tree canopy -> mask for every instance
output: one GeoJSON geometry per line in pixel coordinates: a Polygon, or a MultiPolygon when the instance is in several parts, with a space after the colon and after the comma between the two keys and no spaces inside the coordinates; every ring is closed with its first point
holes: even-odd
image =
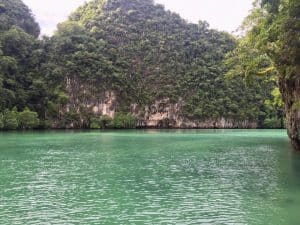
{"type": "Polygon", "coordinates": [[[3,31],[8,30],[15,26],[20,28],[22,29],[27,33],[35,37],[38,37],[40,33],[40,29],[38,24],[35,21],[29,8],[20,0],[0,0],[0,30],[3,31]]]}
{"type": "Polygon", "coordinates": [[[246,19],[244,23],[244,27],[246,34],[244,38],[240,41],[238,46],[228,57],[227,63],[232,66],[228,75],[240,74],[250,79],[254,75],[264,75],[271,76],[277,80],[285,107],[285,111],[287,119],[287,123],[288,133],[294,146],[300,150],[300,57],[300,1],[296,0],[263,0],[261,1],[256,1],[251,14],[246,19]]]}
{"type": "MultiPolygon", "coordinates": [[[[60,24],[57,31],[50,40],[47,67],[47,77],[51,78],[55,77],[59,84],[66,80],[72,80],[88,86],[89,91],[76,97],[82,103],[96,92],[110,90],[116,91],[118,99],[117,111],[129,113],[131,103],[137,103],[142,111],[144,106],[151,104],[158,99],[168,98],[175,103],[182,99],[185,103],[181,112],[181,116],[193,119],[218,118],[222,117],[243,120],[263,120],[265,112],[265,100],[272,97],[271,93],[274,83],[257,79],[251,87],[246,86],[240,77],[230,81],[224,80],[224,75],[227,69],[223,62],[226,53],[234,49],[236,45],[235,38],[224,32],[220,32],[209,28],[207,23],[201,21],[197,24],[188,23],[177,14],[165,10],[162,5],[155,4],[150,0],[112,0],[106,1],[94,0],[87,3],[74,12],[66,22],[60,24]]],[[[85,108],[79,104],[73,104],[73,112],[85,108]]],[[[64,86],[59,91],[70,95],[64,86]]],[[[54,89],[57,90],[57,85],[53,84],[54,89]]]]}
{"type": "Polygon", "coordinates": [[[143,119],[145,108],[158,100],[167,99],[174,104],[181,103],[179,116],[191,120],[201,120],[225,118],[242,121],[257,121],[262,127],[265,119],[277,119],[277,108],[268,103],[274,98],[272,93],[277,81],[254,78],[251,86],[247,86],[241,77],[227,80],[223,77],[229,68],[224,63],[225,56],[239,45],[236,38],[227,33],[210,29],[207,22],[201,21],[197,24],[190,23],[181,18],[178,14],[165,10],[163,6],[155,3],[151,0],[92,0],[77,9],[66,21],[59,24],[53,36],[38,40],[39,28],[30,11],[20,0],[0,1],[0,18],[3,22],[0,31],[0,113],[16,107],[17,111],[30,110],[37,112],[41,126],[76,127],[103,126],[103,115],[95,115],[91,102],[98,102],[102,93],[113,92],[116,96],[116,119],[104,124],[115,124],[115,127],[132,127],[133,121],[143,119]],[[137,106],[138,113],[131,112],[133,103],[137,106]]]}
{"type": "Polygon", "coordinates": [[[36,83],[37,85],[40,76],[37,72],[39,68],[40,59],[42,52],[40,41],[36,40],[39,33],[39,28],[27,6],[20,0],[1,0],[0,3],[0,71],[0,111],[7,109],[11,109],[16,106],[20,110],[25,108],[27,106],[33,109],[37,109],[38,104],[36,101],[39,90],[37,90],[36,83]]]}

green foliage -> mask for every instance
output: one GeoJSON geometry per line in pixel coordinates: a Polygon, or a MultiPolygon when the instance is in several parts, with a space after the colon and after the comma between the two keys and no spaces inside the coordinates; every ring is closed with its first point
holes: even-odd
{"type": "Polygon", "coordinates": [[[100,117],[95,117],[91,118],[90,123],[90,128],[93,129],[105,129],[109,128],[124,129],[136,128],[137,121],[136,121],[135,117],[130,114],[121,113],[117,113],[114,118],[109,117],[111,116],[105,115],[104,115],[100,117]]]}
{"type": "Polygon", "coordinates": [[[243,27],[246,32],[246,36],[241,40],[238,46],[229,56],[229,64],[235,60],[236,64],[229,73],[241,73],[247,77],[247,73],[251,72],[250,75],[260,75],[271,72],[274,75],[286,79],[296,79],[299,75],[299,64],[300,35],[299,31],[300,15],[300,2],[297,0],[277,0],[275,1],[265,0],[259,3],[258,0],[252,12],[245,21],[243,27]]]}
{"type": "Polygon", "coordinates": [[[104,115],[100,117],[95,117],[91,118],[90,123],[90,128],[93,129],[105,129],[109,128],[124,129],[136,128],[136,126],[137,122],[135,117],[128,113],[129,114],[123,113],[117,113],[114,118],[109,117],[111,116],[105,115],[104,115]]]}
{"type": "Polygon", "coordinates": [[[277,72],[272,62],[269,57],[265,54],[261,54],[261,52],[255,48],[252,47],[247,41],[247,39],[242,39],[238,42],[238,46],[233,51],[228,53],[226,56],[225,64],[229,69],[226,74],[226,77],[231,78],[238,76],[244,77],[248,84],[254,81],[256,76],[263,76],[272,77],[277,76],[277,72]]]}
{"type": "Polygon", "coordinates": [[[53,123],[52,122],[51,120],[40,120],[39,127],[39,128],[44,129],[50,129],[51,128],[53,123]]]}
{"type": "Polygon", "coordinates": [[[64,123],[67,127],[68,126],[73,124],[73,127],[80,127],[75,125],[79,125],[80,123],[80,116],[77,112],[73,111],[68,111],[70,112],[65,113],[64,119],[64,123]]]}
{"type": "Polygon", "coordinates": [[[112,127],[118,129],[122,129],[127,128],[125,129],[132,128],[136,128],[136,121],[135,117],[130,114],[118,113],[117,113],[114,118],[112,122],[112,127]]]}
{"type": "Polygon", "coordinates": [[[284,119],[283,103],[280,91],[279,92],[279,88],[276,88],[271,92],[272,96],[273,97],[265,101],[265,105],[266,109],[265,112],[265,119],[263,125],[264,127],[269,128],[282,128],[285,126],[284,119]]]}
{"type": "Polygon", "coordinates": [[[4,118],[2,113],[0,113],[0,129],[3,129],[4,127],[4,118]]]}
{"type": "Polygon", "coordinates": [[[22,129],[30,129],[35,128],[39,126],[39,121],[37,113],[31,111],[26,107],[24,110],[24,111],[18,113],[18,117],[19,127],[22,129]]]}
{"type": "Polygon", "coordinates": [[[266,105],[264,125],[270,127],[278,127],[279,124],[283,125],[283,112],[282,107],[285,106],[285,112],[288,121],[287,126],[289,136],[299,145],[299,140],[296,140],[299,132],[297,126],[299,121],[297,113],[294,108],[299,100],[299,94],[300,42],[300,34],[299,30],[300,20],[300,0],[264,0],[255,2],[254,8],[251,13],[246,19],[242,27],[245,32],[245,36],[239,42],[238,47],[227,56],[227,63],[230,67],[227,76],[238,75],[242,75],[248,80],[253,80],[255,75],[264,75],[266,79],[271,79],[277,82],[280,89],[275,89],[272,93],[272,98],[266,99],[265,104],[266,105]],[[284,105],[281,99],[283,99],[284,105]]]}
{"type": "Polygon", "coordinates": [[[37,46],[37,41],[30,35],[26,33],[20,28],[16,27],[12,27],[10,30],[0,33],[0,54],[0,72],[2,79],[0,93],[1,96],[3,96],[0,103],[0,110],[6,108],[10,108],[14,106],[18,106],[19,108],[23,108],[30,103],[35,94],[33,91],[34,87],[35,70],[37,65],[37,60],[38,54],[35,50],[37,46]]]}
{"type": "MultiPolygon", "coordinates": [[[[169,98],[174,104],[180,100],[183,104],[180,116],[191,119],[217,119],[222,117],[243,120],[263,121],[270,114],[264,102],[272,99],[271,91],[275,86],[273,80],[263,82],[262,79],[253,79],[252,86],[246,86],[241,78],[234,78],[228,81],[223,78],[230,66],[243,59],[246,64],[239,69],[248,68],[247,76],[251,77],[259,66],[261,73],[268,71],[273,74],[273,70],[270,70],[274,63],[267,54],[262,57],[255,47],[251,50],[247,42],[237,41],[229,34],[210,29],[205,21],[194,24],[188,23],[178,15],[165,10],[163,6],[156,4],[151,0],[93,0],[88,2],[73,13],[68,20],[58,25],[57,32],[50,38],[45,37],[38,41],[39,29],[33,18],[29,9],[19,0],[0,0],[0,112],[15,106],[19,109],[29,108],[38,114],[41,126],[46,127],[51,123],[57,126],[80,128],[89,127],[97,129],[102,128],[131,128],[136,126],[136,120],[131,114],[131,107],[134,102],[142,112],[145,106],[153,104],[157,100],[169,98]],[[115,93],[116,100],[115,107],[118,112],[114,119],[106,116],[96,117],[93,112],[93,104],[103,101],[103,94],[108,92],[115,93]],[[244,47],[230,54],[235,57],[224,66],[225,55],[234,49],[236,45],[244,47]],[[255,62],[248,63],[255,55],[259,56],[255,62]]],[[[33,126],[21,123],[21,127],[33,126]]]]}
{"type": "Polygon", "coordinates": [[[275,117],[271,118],[267,118],[264,120],[264,124],[263,124],[265,128],[271,128],[269,129],[277,128],[281,128],[283,127],[282,120],[283,119],[279,119],[275,117]]]}
{"type": "Polygon", "coordinates": [[[27,6],[20,0],[0,0],[0,30],[9,30],[12,26],[16,26],[21,28],[22,29],[27,33],[36,37],[38,37],[40,30],[39,25],[35,22],[31,12],[27,6]]]}
{"type": "Polygon", "coordinates": [[[47,102],[46,85],[40,73],[40,64],[43,59],[43,54],[45,54],[42,49],[41,43],[37,38],[39,34],[39,27],[27,6],[20,0],[0,0],[0,111],[2,111],[16,107],[20,109],[27,107],[35,110],[40,116],[45,115],[45,106],[47,102]]]}
{"type": "Polygon", "coordinates": [[[17,108],[14,108],[11,110],[6,109],[3,114],[4,124],[4,129],[10,130],[14,130],[18,128],[18,113],[16,109],[17,108]]]}
{"type": "Polygon", "coordinates": [[[0,113],[0,129],[13,130],[18,129],[16,128],[25,129],[29,129],[36,128],[39,126],[39,122],[38,115],[37,113],[30,110],[26,107],[22,112],[18,112],[16,107],[15,106],[12,110],[6,109],[5,109],[3,113],[4,114],[0,113]]]}
{"type": "MultiPolygon", "coordinates": [[[[68,101],[75,111],[81,108],[80,104],[88,99],[94,99],[98,93],[106,91],[114,91],[117,95],[118,106],[116,110],[126,113],[130,113],[130,105],[135,102],[142,108],[160,99],[168,98],[174,103],[182,99],[185,104],[180,115],[194,119],[201,119],[225,117],[257,120],[264,108],[264,101],[270,97],[270,92],[275,84],[258,80],[250,87],[245,86],[239,77],[227,82],[224,78],[227,68],[223,63],[226,54],[236,46],[236,40],[227,33],[210,30],[206,21],[195,24],[188,23],[176,14],[165,10],[162,5],[156,5],[150,0],[137,0],[133,1],[121,0],[94,0],[87,3],[74,12],[66,22],[60,24],[55,34],[48,42],[48,61],[43,67],[47,68],[45,75],[50,89],[59,90],[69,96],[68,101]],[[83,94],[78,84],[88,88],[83,94]],[[61,86],[66,80],[68,88],[61,86]]],[[[53,102],[58,103],[58,97],[53,96],[53,102]]]]}
{"type": "Polygon", "coordinates": [[[90,127],[88,128],[93,129],[101,129],[100,120],[99,118],[91,118],[90,123],[90,127]]]}
{"type": "Polygon", "coordinates": [[[109,116],[108,115],[104,115],[100,117],[100,127],[103,128],[111,128],[113,123],[113,119],[109,116]]]}

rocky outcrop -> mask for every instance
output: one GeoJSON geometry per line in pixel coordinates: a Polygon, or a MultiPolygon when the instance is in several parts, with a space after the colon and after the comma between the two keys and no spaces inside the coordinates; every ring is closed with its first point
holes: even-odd
{"type": "MultiPolygon", "coordinates": [[[[247,121],[249,120],[240,121],[226,118],[204,119],[203,120],[191,119],[183,117],[181,113],[185,102],[180,98],[176,103],[171,102],[169,98],[162,98],[164,99],[156,100],[152,105],[147,105],[142,107],[135,103],[131,104],[130,111],[137,119],[137,127],[142,128],[212,128],[210,129],[219,128],[257,128],[259,124],[255,121],[247,121]]],[[[83,117],[86,113],[84,112],[89,112],[96,116],[107,115],[113,119],[117,111],[119,100],[116,92],[112,91],[92,91],[95,89],[90,85],[83,84],[75,79],[67,79],[67,84],[68,102],[64,110],[65,114],[71,111],[78,113],[80,122],[68,124],[66,128],[75,128],[82,127],[85,122],[83,117]]]]}
{"type": "Polygon", "coordinates": [[[77,113],[81,113],[82,109],[89,111],[96,115],[107,115],[113,118],[115,115],[117,100],[116,93],[113,91],[101,91],[95,90],[95,86],[81,83],[78,79],[72,78],[74,79],[68,78],[67,83],[68,102],[65,109],[66,112],[69,112],[71,109],[76,111],[77,113]]]}
{"type": "Polygon", "coordinates": [[[294,78],[295,79],[282,77],[279,79],[280,88],[285,105],[285,109],[287,121],[287,126],[288,134],[290,138],[292,144],[295,149],[300,151],[300,79],[299,75],[294,78]]]}
{"type": "Polygon", "coordinates": [[[212,129],[217,128],[258,128],[258,123],[255,121],[249,121],[245,120],[243,121],[239,121],[231,119],[222,118],[212,119],[207,119],[201,120],[184,118],[181,114],[182,107],[184,106],[184,102],[181,98],[177,103],[171,103],[169,99],[165,97],[165,99],[158,100],[153,104],[144,108],[145,112],[143,117],[139,117],[139,112],[136,104],[132,105],[132,113],[136,115],[137,118],[139,118],[138,123],[138,127],[143,128],[208,128],[212,129]]]}

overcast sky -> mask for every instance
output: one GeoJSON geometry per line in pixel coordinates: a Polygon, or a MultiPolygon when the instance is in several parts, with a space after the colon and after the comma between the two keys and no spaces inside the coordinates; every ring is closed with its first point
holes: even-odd
{"type": "MultiPolygon", "coordinates": [[[[248,13],[252,6],[253,0],[155,0],[155,2],[165,5],[166,9],[170,9],[171,11],[179,13],[183,18],[191,22],[197,23],[200,20],[205,20],[209,23],[211,28],[213,28],[230,32],[235,31],[239,26],[244,18],[248,13]]],[[[56,28],[56,25],[60,22],[66,20],[67,16],[79,6],[83,4],[86,0],[23,0],[31,9],[41,27],[42,33],[43,34],[51,35],[56,28]]]]}

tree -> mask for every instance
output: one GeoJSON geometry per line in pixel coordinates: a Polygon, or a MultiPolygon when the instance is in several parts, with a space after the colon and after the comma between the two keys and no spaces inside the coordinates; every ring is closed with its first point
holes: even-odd
{"type": "Polygon", "coordinates": [[[136,128],[136,119],[131,114],[117,113],[114,118],[112,123],[114,128],[120,129],[129,128],[136,128]]]}
{"type": "Polygon", "coordinates": [[[0,72],[3,78],[2,85],[2,94],[6,97],[2,100],[0,108],[10,108],[14,106],[18,106],[19,108],[23,108],[30,103],[31,99],[34,94],[31,88],[33,83],[37,63],[35,58],[37,53],[34,51],[37,47],[37,42],[32,36],[28,34],[18,27],[13,27],[2,34],[0,41],[0,45],[2,56],[0,53],[0,72]]]}
{"type": "Polygon", "coordinates": [[[108,115],[104,115],[100,117],[100,127],[103,128],[111,128],[113,123],[113,119],[109,116],[108,115]]]}
{"type": "MultiPolygon", "coordinates": [[[[71,14],[68,20],[58,25],[57,30],[52,37],[37,38],[39,34],[39,28],[30,11],[20,0],[0,0],[0,112],[15,107],[22,109],[27,107],[37,113],[42,124],[51,124],[56,127],[83,128],[93,125],[103,127],[135,127],[135,119],[129,115],[135,115],[142,120],[148,119],[146,109],[158,102],[166,100],[179,106],[175,113],[183,120],[219,120],[223,118],[233,120],[255,122],[262,124],[269,114],[269,107],[264,102],[273,98],[271,92],[275,86],[274,81],[264,81],[260,78],[254,79],[251,86],[246,86],[240,77],[228,81],[223,78],[227,69],[223,62],[226,54],[235,48],[237,41],[231,34],[210,29],[207,22],[201,21],[197,24],[188,23],[177,14],[166,10],[162,5],[155,4],[153,0],[91,0],[71,14]],[[117,112],[114,122],[101,118],[97,121],[90,121],[94,117],[98,119],[98,114],[106,113],[104,109],[117,112]],[[100,106],[105,101],[109,102],[109,108],[100,106]],[[95,113],[96,108],[104,111],[95,113]]],[[[272,65],[272,61],[267,57],[261,57],[252,67],[272,65]]],[[[168,105],[161,102],[154,113],[164,113],[168,105]]],[[[254,48],[255,54],[261,53],[254,48]]]]}
{"type": "Polygon", "coordinates": [[[22,129],[30,129],[38,127],[39,123],[38,114],[35,112],[30,111],[27,107],[23,110],[24,111],[18,113],[18,117],[19,127],[22,129]]]}
{"type": "Polygon", "coordinates": [[[178,15],[165,10],[163,6],[155,4],[150,0],[136,0],[132,1],[122,0],[92,0],[76,10],[67,21],[60,24],[54,35],[47,44],[47,61],[42,67],[46,70],[43,74],[52,93],[49,97],[54,105],[58,105],[62,114],[67,114],[66,109],[75,111],[82,115],[84,110],[93,110],[92,105],[97,105],[97,101],[104,99],[105,92],[113,92],[116,96],[115,110],[126,114],[131,113],[131,104],[136,104],[141,116],[145,111],[145,106],[150,105],[161,99],[169,99],[173,103],[177,103],[181,98],[184,103],[179,113],[182,117],[193,120],[219,119],[222,117],[230,119],[255,121],[264,120],[259,117],[266,109],[263,101],[272,97],[270,93],[274,86],[273,82],[262,82],[258,80],[250,87],[243,84],[242,79],[236,78],[230,81],[225,81],[224,76],[226,68],[223,64],[224,56],[236,46],[236,39],[227,33],[209,29],[207,22],[200,22],[196,24],[189,24],[178,15]],[[54,93],[64,93],[68,98],[64,104],[57,104],[58,98],[54,93]]]}
{"type": "Polygon", "coordinates": [[[46,90],[44,85],[43,78],[40,73],[40,62],[44,59],[42,47],[42,42],[37,39],[39,35],[40,29],[28,7],[20,0],[0,0],[0,112],[15,107],[21,109],[28,107],[37,111],[42,117],[44,114],[44,108],[47,102],[46,96],[46,90]]]}
{"type": "Polygon", "coordinates": [[[4,127],[4,118],[2,113],[0,113],[0,129],[3,129],[4,127]]]}
{"type": "Polygon", "coordinates": [[[9,30],[12,26],[16,26],[21,28],[22,29],[27,33],[35,37],[39,37],[40,30],[39,26],[35,21],[29,8],[20,0],[0,0],[0,30],[9,30]]]}
{"type": "Polygon", "coordinates": [[[100,119],[98,118],[91,118],[90,123],[90,127],[88,128],[93,129],[101,129],[102,128],[100,124],[100,119]]]}
{"type": "Polygon", "coordinates": [[[287,121],[288,134],[295,149],[300,150],[300,59],[300,0],[265,0],[261,1],[256,1],[256,4],[252,12],[244,22],[244,28],[247,34],[239,44],[238,48],[233,51],[229,57],[229,64],[234,60],[239,63],[233,67],[229,74],[240,73],[247,77],[258,74],[258,75],[271,74],[277,78],[281,94],[284,102],[287,121]]]}
{"type": "Polygon", "coordinates": [[[13,110],[9,110],[7,109],[5,110],[3,115],[4,121],[4,128],[8,130],[14,130],[18,128],[18,114],[16,108],[11,109],[13,110]]]}

